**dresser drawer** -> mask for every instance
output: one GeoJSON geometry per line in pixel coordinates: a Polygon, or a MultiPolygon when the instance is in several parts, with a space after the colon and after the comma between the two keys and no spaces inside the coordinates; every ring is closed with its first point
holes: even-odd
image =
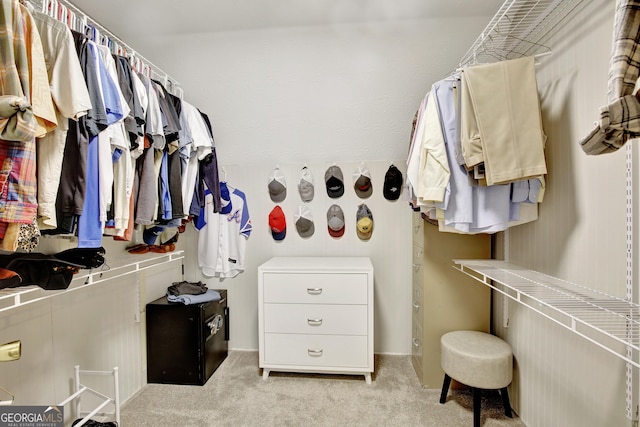
{"type": "Polygon", "coordinates": [[[359,367],[364,368],[368,367],[367,348],[367,336],[342,336],[320,335],[278,334],[266,334],[264,354],[264,360],[266,364],[275,365],[309,366],[318,367],[355,368],[359,367]]]}
{"type": "Polygon", "coordinates": [[[333,274],[320,273],[316,274],[280,273],[263,273],[263,293],[264,303],[291,303],[314,304],[367,304],[367,274],[351,274],[345,273],[333,274]]]}
{"type": "Polygon", "coordinates": [[[288,333],[311,334],[340,335],[367,335],[367,305],[333,305],[311,304],[264,304],[264,329],[266,333],[288,333]]]}

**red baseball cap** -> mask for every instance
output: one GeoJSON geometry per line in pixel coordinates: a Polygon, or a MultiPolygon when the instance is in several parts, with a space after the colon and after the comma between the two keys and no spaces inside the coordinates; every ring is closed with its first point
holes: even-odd
{"type": "Polygon", "coordinates": [[[271,229],[273,240],[283,240],[286,235],[286,220],[285,215],[280,206],[276,205],[272,210],[269,215],[269,225],[271,229]]]}

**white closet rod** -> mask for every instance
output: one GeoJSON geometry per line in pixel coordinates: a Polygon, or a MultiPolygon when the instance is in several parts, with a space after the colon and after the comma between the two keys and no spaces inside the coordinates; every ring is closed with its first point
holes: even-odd
{"type": "MultiPolygon", "coordinates": [[[[182,90],[179,86],[178,82],[161,69],[124,42],[112,32],[98,22],[72,3],[66,0],[29,0],[35,7],[39,7],[42,12],[51,16],[47,9],[53,5],[61,4],[69,10],[71,10],[78,16],[85,26],[83,33],[87,30],[87,24],[99,30],[101,35],[105,35],[111,40],[117,44],[126,51],[126,56],[143,62],[160,81],[161,79],[166,89],[173,93],[178,92],[182,96],[182,90]]],[[[99,43],[101,41],[95,40],[99,43]]]]}

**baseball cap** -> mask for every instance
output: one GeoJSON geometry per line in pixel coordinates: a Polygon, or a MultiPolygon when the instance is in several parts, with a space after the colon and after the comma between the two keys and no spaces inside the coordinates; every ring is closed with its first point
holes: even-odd
{"type": "Polygon", "coordinates": [[[314,196],[314,190],[313,179],[310,171],[307,166],[304,166],[301,171],[298,187],[299,193],[302,201],[307,202],[312,201],[314,196]]]}
{"type": "Polygon", "coordinates": [[[269,224],[272,234],[273,239],[278,241],[284,239],[286,235],[286,220],[285,215],[280,206],[276,205],[272,210],[269,215],[269,224]]]}
{"type": "Polygon", "coordinates": [[[371,196],[373,190],[370,173],[367,167],[362,164],[358,169],[353,175],[354,181],[354,189],[358,197],[363,198],[367,198],[371,196]]]}
{"type": "Polygon", "coordinates": [[[310,209],[307,205],[303,205],[298,207],[298,213],[294,216],[296,228],[298,233],[301,237],[309,237],[313,235],[315,230],[312,214],[310,209]]]}
{"type": "Polygon", "coordinates": [[[396,166],[392,164],[386,172],[385,177],[383,188],[383,195],[385,199],[390,200],[397,200],[400,196],[402,189],[403,181],[403,177],[402,173],[396,166]]]}
{"type": "Polygon", "coordinates": [[[286,180],[279,168],[275,168],[269,178],[268,183],[268,188],[270,197],[272,201],[278,203],[283,201],[286,197],[286,180]]]}
{"type": "Polygon", "coordinates": [[[371,212],[369,208],[364,204],[360,204],[358,208],[356,216],[357,221],[356,228],[358,237],[362,240],[369,240],[371,237],[373,229],[373,217],[371,212]]]}
{"type": "Polygon", "coordinates": [[[334,204],[330,206],[327,212],[327,218],[328,230],[329,234],[333,237],[340,237],[344,234],[345,228],[344,214],[340,206],[334,204]]]}
{"type": "Polygon", "coordinates": [[[329,167],[325,173],[325,180],[327,193],[330,198],[337,198],[341,197],[344,193],[344,182],[343,175],[341,170],[338,166],[334,165],[329,167]]]}

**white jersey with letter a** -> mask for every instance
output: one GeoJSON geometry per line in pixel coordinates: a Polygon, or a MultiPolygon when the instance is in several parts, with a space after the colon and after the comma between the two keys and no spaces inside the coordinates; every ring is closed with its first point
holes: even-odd
{"type": "Polygon", "coordinates": [[[213,199],[211,193],[207,190],[205,194],[205,206],[201,210],[196,226],[199,231],[198,248],[199,265],[204,275],[212,277],[233,277],[244,271],[244,258],[247,240],[250,234],[252,227],[245,196],[240,190],[236,189],[229,192],[231,208],[228,213],[213,213],[213,199]]]}

